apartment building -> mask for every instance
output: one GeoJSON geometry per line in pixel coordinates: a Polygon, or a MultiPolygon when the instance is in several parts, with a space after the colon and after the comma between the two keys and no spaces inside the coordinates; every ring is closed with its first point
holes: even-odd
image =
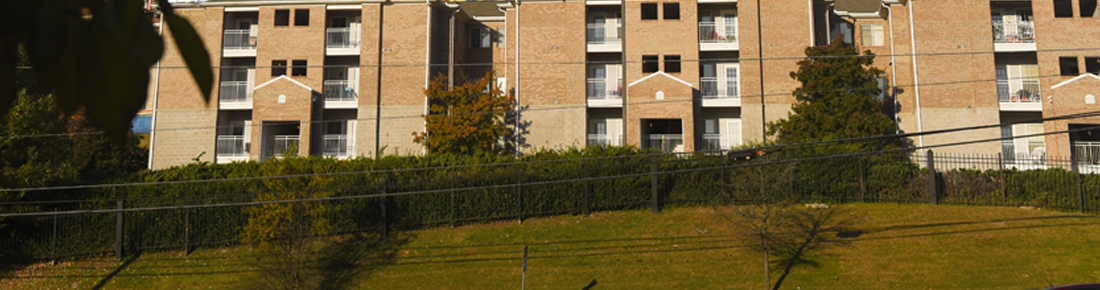
{"type": "MultiPolygon", "coordinates": [[[[1098,78],[1081,74],[1100,71],[1098,42],[1087,37],[1098,29],[1095,0],[1020,1],[952,0],[671,0],[611,1],[607,0],[446,2],[438,1],[231,1],[177,2],[177,12],[191,20],[204,39],[217,69],[217,86],[211,104],[204,104],[184,69],[161,69],[156,77],[152,168],[161,168],[189,162],[195,157],[216,163],[274,158],[295,147],[302,154],[348,157],[382,154],[421,154],[424,150],[412,141],[412,132],[423,131],[428,102],[423,93],[432,79],[443,74],[456,84],[494,72],[496,83],[519,103],[518,139],[509,141],[524,151],[567,146],[632,145],[676,152],[726,149],[764,138],[764,123],[787,117],[794,100],[790,92],[800,85],[789,76],[806,47],[841,40],[877,54],[874,65],[887,73],[880,83],[886,112],[896,116],[899,132],[918,132],[970,126],[1008,123],[1094,110],[1098,78]]],[[[1073,148],[1088,148],[1091,136],[1083,132],[945,147],[938,152],[1003,153],[1007,159],[1027,161],[1050,154],[1068,156],[1073,148]]],[[[915,138],[914,145],[931,145],[1060,131],[1099,121],[1086,119],[1015,125],[915,138]]],[[[171,44],[161,65],[168,68],[184,66],[171,44]]]]}

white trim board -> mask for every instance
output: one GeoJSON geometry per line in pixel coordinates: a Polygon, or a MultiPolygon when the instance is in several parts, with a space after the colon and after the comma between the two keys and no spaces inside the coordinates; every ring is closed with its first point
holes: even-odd
{"type": "Polygon", "coordinates": [[[278,80],[283,79],[287,80],[304,88],[308,90],[312,91],[313,89],[285,75],[281,75],[262,84],[254,87],[253,90],[254,91],[259,89],[278,80]]]}
{"type": "Polygon", "coordinates": [[[658,75],[662,75],[669,78],[679,82],[690,87],[694,87],[692,84],[687,82],[683,80],[670,75],[662,71],[658,71],[655,73],[651,74],[648,76],[642,78],[631,83],[626,87],[630,87],[634,85],[658,75]]]}
{"type": "Polygon", "coordinates": [[[1091,73],[1085,73],[1073,78],[1052,86],[1051,85],[1051,89],[1055,89],[1062,86],[1079,80],[1086,77],[1091,77],[1100,80],[1100,76],[1095,75],[1091,73]]]}

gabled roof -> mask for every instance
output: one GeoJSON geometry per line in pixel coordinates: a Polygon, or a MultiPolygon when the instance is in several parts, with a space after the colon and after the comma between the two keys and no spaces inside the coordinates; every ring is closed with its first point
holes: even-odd
{"type": "Polygon", "coordinates": [[[628,84],[628,87],[634,86],[634,85],[649,79],[655,76],[660,75],[664,76],[681,83],[690,87],[694,86],[690,83],[683,80],[670,75],[662,71],[657,71],[659,72],[654,73],[628,84]]]}
{"type": "Polygon", "coordinates": [[[1089,77],[1099,80],[1100,80],[1100,76],[1090,73],[1086,73],[1081,75],[1052,86],[1051,89],[1055,89],[1062,86],[1079,80],[1084,78],[1089,77]]]}
{"type": "Polygon", "coordinates": [[[257,90],[265,86],[275,82],[279,80],[286,80],[298,85],[299,86],[308,90],[312,91],[313,89],[297,81],[286,76],[287,75],[283,75],[278,77],[277,77],[270,80],[264,83],[254,87],[253,90],[257,90]]]}

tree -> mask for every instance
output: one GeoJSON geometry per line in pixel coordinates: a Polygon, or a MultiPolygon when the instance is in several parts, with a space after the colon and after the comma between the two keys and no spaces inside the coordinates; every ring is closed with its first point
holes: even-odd
{"type": "Polygon", "coordinates": [[[430,154],[452,153],[457,154],[499,154],[505,151],[505,138],[513,134],[506,118],[514,110],[514,100],[506,95],[500,89],[493,86],[495,79],[491,72],[478,81],[448,89],[447,79],[443,76],[437,77],[432,83],[426,94],[431,102],[430,114],[425,116],[427,132],[414,132],[414,142],[424,145],[430,154]]]}
{"type": "MultiPolygon", "coordinates": [[[[336,211],[328,201],[294,201],[283,203],[264,204],[246,208],[245,212],[249,215],[249,221],[242,234],[243,241],[254,245],[260,254],[258,263],[261,287],[277,289],[300,289],[313,288],[319,281],[312,275],[316,269],[314,252],[319,248],[318,238],[331,234],[334,228],[329,218],[331,212],[336,211]]],[[[256,201],[277,201],[324,198],[331,197],[333,192],[325,190],[333,181],[333,177],[319,176],[305,176],[262,180],[266,191],[257,194],[256,201]]],[[[297,174],[335,172],[335,163],[325,162],[319,158],[297,157],[293,154],[287,154],[285,158],[271,160],[262,164],[260,170],[263,176],[280,176],[297,174]]]]}
{"type": "MultiPolygon", "coordinates": [[[[799,67],[796,72],[792,72],[789,76],[803,84],[792,93],[798,103],[792,106],[793,114],[788,114],[788,118],[768,124],[768,134],[776,136],[779,143],[784,144],[886,135],[895,133],[893,121],[881,111],[882,101],[873,98],[882,92],[878,87],[878,79],[884,75],[883,71],[873,67],[874,54],[867,50],[862,55],[852,46],[838,41],[826,46],[810,47],[805,50],[807,58],[798,62],[799,67]]],[[[854,143],[844,148],[845,151],[863,150],[878,150],[896,148],[904,145],[905,140],[893,139],[887,142],[876,142],[854,143]]]]}
{"type": "MultiPolygon", "coordinates": [[[[881,93],[877,81],[885,74],[873,66],[874,54],[868,51],[861,54],[852,46],[837,40],[826,46],[810,47],[805,50],[807,58],[798,62],[799,69],[789,75],[802,84],[792,93],[797,101],[787,118],[768,124],[768,134],[775,136],[778,144],[788,144],[889,135],[895,133],[894,121],[881,111],[882,101],[873,97],[881,93]]],[[[804,197],[846,198],[846,194],[858,191],[860,158],[873,162],[884,162],[895,159],[883,154],[877,154],[873,157],[845,158],[835,158],[798,163],[797,174],[803,182],[799,188],[807,191],[802,193],[804,197]]],[[[866,141],[807,145],[783,148],[783,155],[789,158],[836,155],[860,152],[871,152],[908,147],[908,140],[904,138],[889,138],[866,141]]]]}
{"type": "MultiPolygon", "coordinates": [[[[151,19],[142,8],[143,0],[38,0],[34,1],[7,1],[0,11],[0,107],[0,115],[10,110],[21,87],[16,81],[23,65],[34,71],[34,78],[46,93],[54,94],[57,104],[63,113],[71,115],[83,110],[83,117],[91,124],[106,131],[120,140],[129,132],[130,122],[146,100],[150,69],[160,58],[164,51],[163,40],[153,27],[151,19]],[[30,60],[25,64],[20,52],[25,49],[30,60]]],[[[206,100],[209,100],[213,79],[209,56],[200,37],[188,21],[175,14],[168,0],[158,0],[164,22],[171,32],[184,59],[206,100]]]]}

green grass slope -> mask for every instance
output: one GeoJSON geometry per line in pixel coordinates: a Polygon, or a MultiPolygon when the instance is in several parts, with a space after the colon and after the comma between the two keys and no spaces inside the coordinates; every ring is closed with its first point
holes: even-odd
{"type": "MultiPolygon", "coordinates": [[[[653,216],[647,211],[603,212],[588,216],[564,216],[526,220],[521,226],[514,221],[398,233],[385,241],[373,236],[342,237],[321,251],[319,277],[326,289],[520,289],[522,247],[529,246],[528,289],[737,289],[763,289],[762,255],[745,248],[746,244],[726,216],[732,215],[732,208],[672,208],[653,216]]],[[[1100,281],[1100,217],[1022,208],[876,204],[843,205],[857,218],[856,227],[863,233],[810,256],[816,265],[797,265],[783,283],[783,289],[934,289],[957,288],[980,289],[1038,289],[1053,285],[1100,281]]],[[[146,253],[119,263],[107,258],[31,266],[8,274],[0,282],[2,289],[175,289],[235,289],[253,287],[256,281],[255,257],[247,247],[202,248],[186,256],[179,252],[146,253]]],[[[773,282],[780,271],[772,270],[773,282]]]]}

